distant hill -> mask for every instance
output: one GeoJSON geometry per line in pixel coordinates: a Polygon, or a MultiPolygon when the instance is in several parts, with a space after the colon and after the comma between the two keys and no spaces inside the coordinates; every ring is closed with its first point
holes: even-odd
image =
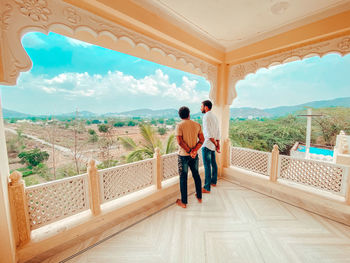
{"type": "MultiPolygon", "coordinates": [[[[92,118],[98,116],[98,114],[88,111],[79,111],[78,113],[78,117],[81,118],[92,118]]],[[[67,118],[74,117],[76,116],[76,112],[69,112],[71,113],[66,113],[55,116],[57,118],[67,118]]]]}
{"type": "Polygon", "coordinates": [[[231,108],[230,110],[230,114],[231,118],[250,118],[248,117],[255,118],[267,118],[272,117],[270,113],[266,112],[262,109],[245,107],[241,107],[243,108],[231,108]]]}
{"type": "Polygon", "coordinates": [[[104,116],[111,117],[125,116],[128,117],[143,117],[164,118],[168,118],[177,117],[178,115],[178,111],[175,109],[154,110],[151,109],[139,109],[135,110],[117,113],[112,113],[104,114],[104,116]]]}
{"type": "Polygon", "coordinates": [[[241,117],[242,118],[247,118],[251,117],[254,118],[258,117],[263,118],[275,117],[279,117],[294,113],[298,111],[303,110],[307,107],[317,108],[340,107],[350,107],[350,97],[343,98],[339,98],[331,100],[314,101],[306,103],[293,106],[283,106],[271,108],[263,109],[251,108],[247,107],[243,108],[230,108],[230,116],[233,118],[241,117]]]}
{"type": "MultiPolygon", "coordinates": [[[[231,118],[270,118],[283,116],[294,113],[298,111],[303,110],[307,107],[317,108],[340,107],[350,107],[350,97],[343,98],[339,98],[331,100],[314,101],[293,106],[284,106],[262,109],[246,107],[236,108],[230,108],[230,114],[231,118]]],[[[135,110],[116,113],[108,113],[100,115],[89,111],[82,111],[78,112],[79,118],[87,119],[92,118],[122,117],[134,117],[157,118],[174,118],[178,117],[178,110],[174,109],[153,110],[151,109],[139,109],[135,110]]],[[[2,109],[4,118],[23,118],[38,117],[45,118],[50,116],[46,115],[37,116],[23,113],[11,110],[2,109]]],[[[57,118],[70,118],[75,117],[76,113],[75,112],[71,112],[54,116],[57,118]]],[[[190,115],[195,118],[202,118],[202,113],[198,112],[190,115]]]]}
{"type": "Polygon", "coordinates": [[[9,110],[4,108],[2,109],[3,117],[6,118],[24,118],[33,117],[33,115],[23,113],[11,110],[9,110]]]}

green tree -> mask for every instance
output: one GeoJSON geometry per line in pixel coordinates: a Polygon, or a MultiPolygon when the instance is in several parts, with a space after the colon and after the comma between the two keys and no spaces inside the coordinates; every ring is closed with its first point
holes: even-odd
{"type": "Polygon", "coordinates": [[[89,137],[88,141],[94,143],[98,141],[98,135],[97,135],[95,130],[91,129],[88,130],[89,136],[89,137]]]}
{"type": "Polygon", "coordinates": [[[99,124],[102,122],[99,120],[95,120],[97,119],[93,120],[90,122],[93,124],[99,124]]]}
{"type": "Polygon", "coordinates": [[[326,145],[331,145],[331,146],[335,145],[336,140],[336,136],[338,135],[341,130],[343,130],[348,134],[350,131],[350,108],[338,107],[331,107],[333,108],[328,108],[314,109],[313,112],[315,114],[319,114],[324,115],[321,117],[313,118],[313,124],[316,135],[321,135],[326,145]]]}
{"type": "Polygon", "coordinates": [[[166,122],[167,125],[174,125],[175,123],[175,119],[173,118],[169,118],[171,119],[167,119],[166,122]]]}
{"type": "Polygon", "coordinates": [[[88,129],[88,131],[89,135],[93,135],[96,134],[96,131],[92,129],[88,129]]]}
{"type": "Polygon", "coordinates": [[[156,132],[150,125],[146,124],[141,124],[139,127],[141,135],[143,138],[141,145],[137,145],[134,140],[129,137],[121,137],[119,138],[121,142],[125,149],[130,150],[126,157],[126,162],[133,162],[153,157],[156,147],[160,148],[162,154],[166,154],[171,153],[175,151],[175,142],[174,138],[175,138],[174,134],[170,134],[164,146],[156,135],[156,132]]]}
{"type": "Polygon", "coordinates": [[[43,162],[44,161],[48,160],[49,156],[49,154],[45,151],[41,151],[40,149],[36,148],[35,149],[27,151],[24,151],[18,154],[18,156],[21,160],[21,163],[25,163],[29,166],[36,166],[43,162]]]}
{"type": "Polygon", "coordinates": [[[127,126],[136,126],[137,123],[134,121],[130,120],[127,124],[127,126]]]}
{"type": "Polygon", "coordinates": [[[115,125],[112,126],[117,127],[121,127],[125,126],[125,123],[123,121],[119,121],[113,124],[115,125]]]}
{"type": "Polygon", "coordinates": [[[158,132],[160,135],[164,135],[166,132],[167,131],[165,127],[160,127],[158,128],[158,132]]]}
{"type": "Polygon", "coordinates": [[[98,126],[98,128],[99,132],[106,133],[108,132],[110,127],[109,126],[105,124],[102,124],[98,126]]]}
{"type": "Polygon", "coordinates": [[[274,144],[278,144],[280,151],[284,154],[288,154],[290,149],[296,141],[305,141],[306,124],[306,120],[291,115],[286,117],[280,118],[275,120],[271,119],[263,121],[255,120],[233,121],[230,126],[230,137],[232,145],[235,146],[249,148],[264,151],[271,151],[274,144]]]}

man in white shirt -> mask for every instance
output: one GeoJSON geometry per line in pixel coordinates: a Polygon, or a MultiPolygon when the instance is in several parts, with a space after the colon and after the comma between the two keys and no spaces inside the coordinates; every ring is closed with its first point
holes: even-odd
{"type": "Polygon", "coordinates": [[[202,102],[201,108],[201,112],[204,113],[203,122],[203,132],[205,140],[202,148],[202,152],[203,160],[205,171],[205,181],[204,186],[202,190],[203,193],[210,193],[210,186],[216,186],[217,180],[217,167],[215,155],[215,151],[220,152],[220,140],[219,142],[220,133],[218,121],[215,115],[211,112],[212,106],[211,101],[207,100],[202,102]]]}

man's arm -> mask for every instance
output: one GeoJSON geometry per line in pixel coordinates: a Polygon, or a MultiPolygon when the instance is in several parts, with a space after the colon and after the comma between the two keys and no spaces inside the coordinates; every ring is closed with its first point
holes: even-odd
{"type": "Polygon", "coordinates": [[[217,152],[219,153],[220,151],[220,143],[215,134],[216,133],[215,131],[217,123],[210,118],[206,118],[206,119],[203,123],[203,127],[206,129],[209,140],[213,143],[215,147],[217,152]]]}
{"type": "Polygon", "coordinates": [[[195,158],[197,154],[197,152],[200,148],[204,142],[204,136],[202,132],[201,131],[198,135],[199,140],[194,148],[192,149],[190,154],[192,158],[195,158]]]}
{"type": "Polygon", "coordinates": [[[210,138],[210,141],[215,145],[216,149],[217,152],[220,153],[220,141],[218,140],[213,139],[215,138],[210,138]]]}
{"type": "Polygon", "coordinates": [[[184,149],[187,153],[190,153],[191,152],[191,148],[184,142],[186,141],[184,141],[182,136],[176,136],[177,140],[177,141],[180,147],[184,149]]]}

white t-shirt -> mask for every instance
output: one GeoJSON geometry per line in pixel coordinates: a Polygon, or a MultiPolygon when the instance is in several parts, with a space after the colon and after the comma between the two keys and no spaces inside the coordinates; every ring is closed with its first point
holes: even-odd
{"type": "Polygon", "coordinates": [[[220,133],[218,121],[217,117],[211,112],[213,111],[209,111],[204,115],[203,120],[203,132],[205,140],[203,146],[213,151],[217,150],[216,149],[215,145],[211,142],[210,138],[214,138],[215,140],[219,140],[220,138],[220,133]]]}

